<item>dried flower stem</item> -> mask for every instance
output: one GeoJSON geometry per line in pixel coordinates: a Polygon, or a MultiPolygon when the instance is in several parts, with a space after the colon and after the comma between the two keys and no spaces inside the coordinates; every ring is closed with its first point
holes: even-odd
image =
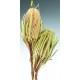
{"type": "Polygon", "coordinates": [[[39,80],[37,79],[38,75],[38,71],[37,71],[35,72],[34,73],[34,80],[39,80]]]}
{"type": "Polygon", "coordinates": [[[33,80],[33,75],[34,77],[33,72],[33,57],[31,56],[33,56],[32,52],[33,54],[32,49],[32,43],[28,42],[29,45],[30,55],[31,67],[31,68],[32,80],[33,80]]]}
{"type": "Polygon", "coordinates": [[[29,45],[30,55],[31,66],[31,70],[32,80],[37,80],[38,70],[35,71],[33,67],[33,52],[32,47],[32,43],[28,42],[29,45]]]}

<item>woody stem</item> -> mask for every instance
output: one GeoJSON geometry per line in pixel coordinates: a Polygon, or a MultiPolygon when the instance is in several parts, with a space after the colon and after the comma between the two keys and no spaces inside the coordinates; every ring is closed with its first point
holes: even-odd
{"type": "Polygon", "coordinates": [[[32,43],[29,43],[30,56],[31,66],[31,72],[32,80],[39,80],[37,78],[38,74],[38,70],[34,70],[33,65],[33,52],[32,47],[32,43]]]}
{"type": "Polygon", "coordinates": [[[39,80],[37,78],[38,74],[38,70],[37,73],[35,70],[34,73],[34,79],[32,80],[39,80]]]}
{"type": "Polygon", "coordinates": [[[33,72],[33,54],[32,47],[32,43],[29,43],[30,57],[31,65],[31,70],[32,80],[33,80],[34,77],[33,72]]]}

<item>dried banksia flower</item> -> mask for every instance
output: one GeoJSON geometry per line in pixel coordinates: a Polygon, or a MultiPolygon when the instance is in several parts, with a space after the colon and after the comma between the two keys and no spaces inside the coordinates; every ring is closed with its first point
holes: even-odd
{"type": "Polygon", "coordinates": [[[38,71],[42,65],[44,65],[47,61],[51,59],[51,57],[55,54],[53,53],[52,52],[56,45],[58,41],[58,37],[55,36],[54,32],[53,32],[49,30],[43,30],[39,36],[39,38],[38,38],[35,46],[33,52],[34,53],[33,56],[33,63],[34,73],[38,72],[38,71]]]}
{"type": "Polygon", "coordinates": [[[30,41],[35,40],[37,39],[41,29],[41,25],[40,27],[41,23],[41,19],[39,10],[36,8],[29,8],[29,9],[23,17],[22,24],[22,36],[24,41],[28,40],[28,42],[32,42],[30,41]]]}
{"type": "Polygon", "coordinates": [[[44,65],[47,61],[51,59],[51,57],[56,53],[52,53],[52,52],[54,49],[58,41],[58,38],[56,37],[54,32],[49,30],[45,30],[43,29],[42,31],[43,23],[40,16],[40,11],[36,8],[38,7],[32,7],[34,6],[33,1],[34,0],[31,0],[30,8],[28,10],[24,15],[22,20],[21,27],[21,34],[23,39],[25,43],[29,49],[30,53],[30,57],[31,67],[31,72],[32,80],[37,80],[38,71],[42,65],[44,65]]]}

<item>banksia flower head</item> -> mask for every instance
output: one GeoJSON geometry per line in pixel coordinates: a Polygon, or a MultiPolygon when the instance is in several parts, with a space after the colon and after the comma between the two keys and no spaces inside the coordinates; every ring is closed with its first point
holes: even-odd
{"type": "Polygon", "coordinates": [[[58,41],[58,37],[55,36],[54,32],[53,32],[49,30],[43,30],[40,35],[37,41],[33,51],[34,51],[33,54],[34,52],[33,56],[33,60],[34,70],[36,71],[37,70],[44,64],[49,60],[51,59],[51,57],[55,54],[53,53],[52,52],[56,45],[58,41]]]}
{"type": "Polygon", "coordinates": [[[41,29],[40,24],[41,26],[41,20],[40,13],[38,9],[32,6],[33,4],[31,0],[31,6],[27,12],[26,11],[26,15],[25,13],[22,20],[22,36],[24,41],[28,40],[26,41],[31,42],[33,42],[31,41],[37,39],[41,29]]]}

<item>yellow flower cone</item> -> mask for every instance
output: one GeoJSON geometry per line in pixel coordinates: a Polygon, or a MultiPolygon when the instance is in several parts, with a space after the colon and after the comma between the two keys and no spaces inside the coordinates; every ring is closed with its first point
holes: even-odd
{"type": "Polygon", "coordinates": [[[40,25],[41,21],[40,14],[39,10],[35,8],[30,8],[23,17],[22,24],[22,36],[25,42],[26,40],[26,39],[30,42],[33,40],[37,39],[40,32],[40,25]]]}

